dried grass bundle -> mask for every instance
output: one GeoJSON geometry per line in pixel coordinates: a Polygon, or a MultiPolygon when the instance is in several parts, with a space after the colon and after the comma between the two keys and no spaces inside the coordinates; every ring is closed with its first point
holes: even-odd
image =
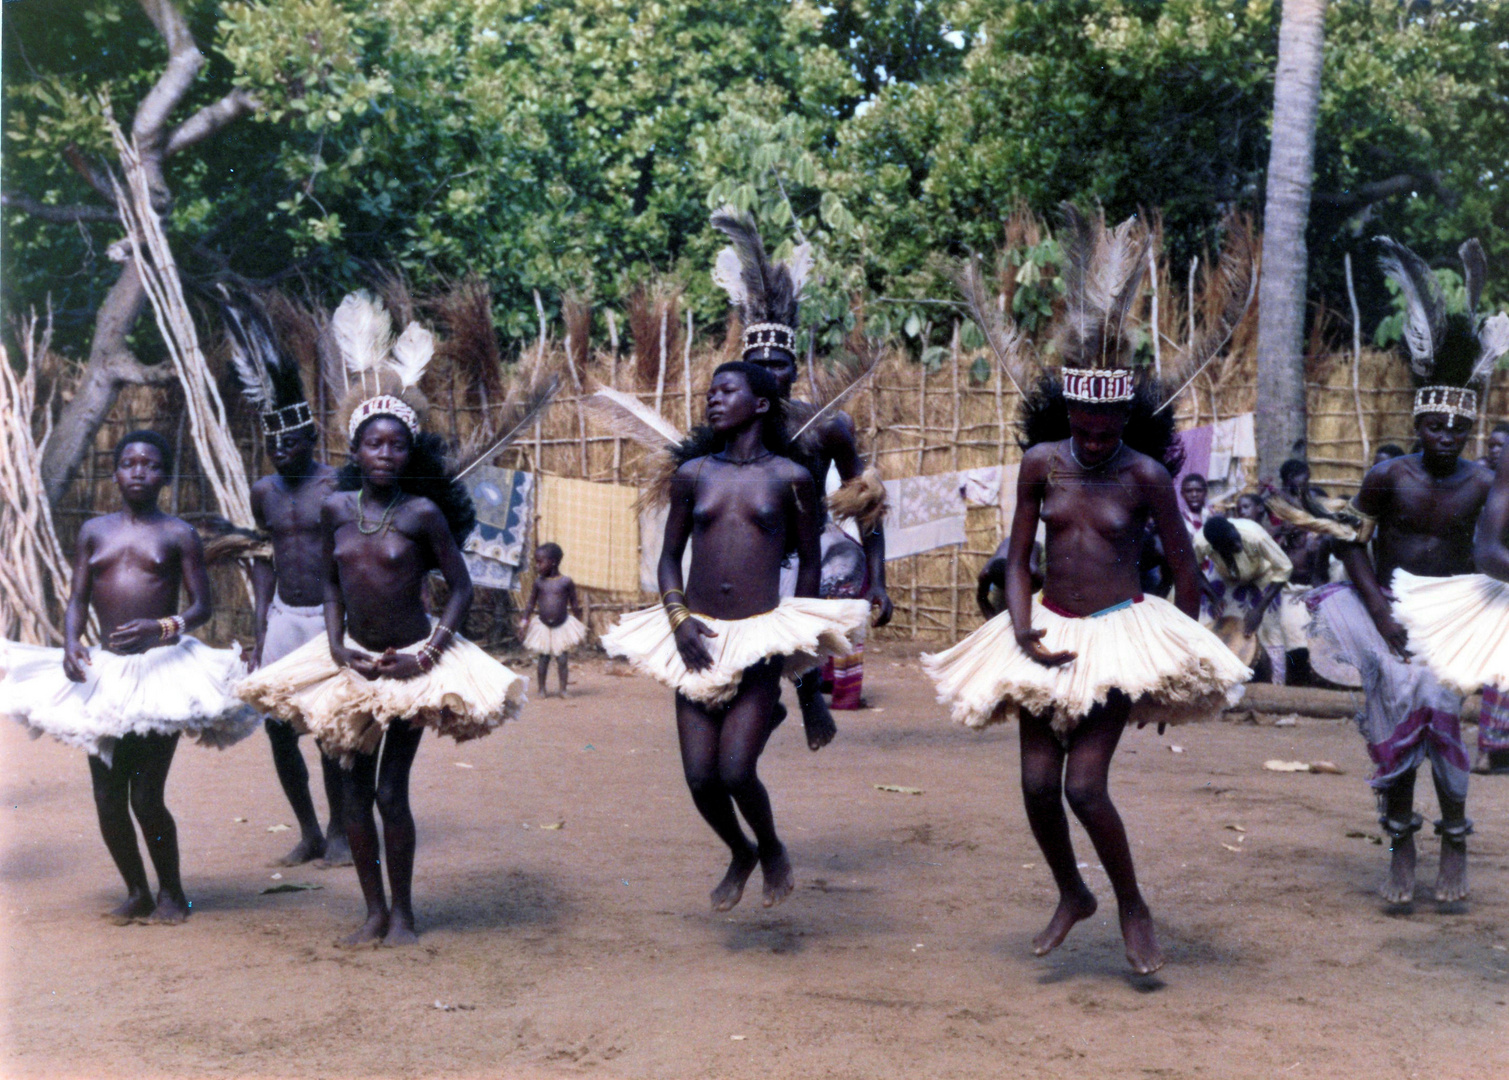
{"type": "Polygon", "coordinates": [[[679,355],[683,344],[680,309],[681,287],[673,282],[662,279],[651,284],[636,284],[629,293],[626,306],[630,338],[635,358],[635,381],[638,388],[655,387],[662,379],[662,357],[665,362],[664,379],[668,381],[676,366],[671,362],[679,355]]]}
{"type": "Polygon", "coordinates": [[[565,327],[569,358],[577,371],[584,369],[589,358],[593,313],[590,296],[568,289],[562,296],[562,316],[565,327]]]}
{"type": "Polygon", "coordinates": [[[437,350],[437,357],[454,372],[454,381],[460,384],[465,402],[486,406],[503,400],[502,357],[494,327],[490,288],[480,276],[470,274],[428,302],[445,332],[437,350]]]}

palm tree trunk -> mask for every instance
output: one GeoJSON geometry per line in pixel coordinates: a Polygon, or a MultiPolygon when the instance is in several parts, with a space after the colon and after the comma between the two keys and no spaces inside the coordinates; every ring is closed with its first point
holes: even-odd
{"type": "Polygon", "coordinates": [[[1282,462],[1294,453],[1296,444],[1306,437],[1304,334],[1307,274],[1306,231],[1313,176],[1315,130],[1322,70],[1326,0],[1284,0],[1280,25],[1270,157],[1266,186],[1262,274],[1259,287],[1258,370],[1256,429],[1259,476],[1273,480],[1282,462]]]}

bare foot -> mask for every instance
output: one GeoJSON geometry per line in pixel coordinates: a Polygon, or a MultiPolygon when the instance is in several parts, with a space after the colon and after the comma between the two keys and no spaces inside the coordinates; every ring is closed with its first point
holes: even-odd
{"type": "Polygon", "coordinates": [[[151,915],[155,907],[155,903],[149,892],[129,895],[123,903],[107,912],[101,913],[102,917],[118,925],[124,926],[151,915]]]}
{"type": "Polygon", "coordinates": [[[338,833],[330,833],[327,838],[323,857],[316,861],[316,865],[321,868],[346,867],[354,864],[346,837],[338,833]]]}
{"type": "Polygon", "coordinates": [[[802,702],[803,721],[809,750],[816,752],[832,742],[838,731],[827,703],[819,693],[809,700],[802,702]]]}
{"type": "Polygon", "coordinates": [[[1442,837],[1438,877],[1435,888],[1435,898],[1442,903],[1452,903],[1466,900],[1468,893],[1467,870],[1467,847],[1465,839],[1458,840],[1442,837]]]}
{"type": "Polygon", "coordinates": [[[318,859],[325,853],[327,846],[326,841],[320,837],[305,836],[285,855],[268,863],[269,867],[289,867],[301,865],[318,859]]]}
{"type": "Polygon", "coordinates": [[[418,937],[413,925],[412,915],[394,911],[391,916],[389,928],[383,938],[383,944],[387,946],[404,946],[417,944],[418,937]]]}
{"type": "Polygon", "coordinates": [[[773,857],[761,859],[764,882],[762,905],[767,908],[773,908],[783,902],[794,889],[794,873],[785,849],[781,847],[773,857]]]}
{"type": "Polygon", "coordinates": [[[1033,953],[1038,956],[1045,956],[1062,944],[1070,930],[1076,923],[1093,915],[1098,906],[1097,900],[1086,887],[1078,895],[1062,897],[1047,927],[1032,940],[1033,953]]]}
{"type": "Polygon", "coordinates": [[[712,909],[716,912],[725,912],[731,910],[739,903],[748,878],[759,861],[756,852],[752,849],[743,855],[736,855],[732,860],[725,876],[710,894],[712,909]]]}
{"type": "Polygon", "coordinates": [[[354,948],[381,943],[388,930],[389,918],[386,912],[371,915],[357,931],[335,942],[338,947],[354,948]]]}
{"type": "Polygon", "coordinates": [[[1405,836],[1394,840],[1391,846],[1392,854],[1389,875],[1380,891],[1383,898],[1388,904],[1407,904],[1413,901],[1415,885],[1416,849],[1413,836],[1405,836]]]}
{"type": "Polygon", "coordinates": [[[160,891],[154,911],[146,920],[150,925],[179,925],[185,922],[191,913],[190,906],[186,898],[180,896],[174,897],[160,891]]]}
{"type": "Polygon", "coordinates": [[[562,686],[558,692],[560,698],[565,699],[569,697],[570,695],[566,687],[562,686]]]}
{"type": "Polygon", "coordinates": [[[1133,969],[1139,975],[1149,975],[1163,967],[1166,961],[1157,941],[1150,912],[1144,904],[1132,910],[1121,914],[1120,919],[1127,958],[1133,969]]]}

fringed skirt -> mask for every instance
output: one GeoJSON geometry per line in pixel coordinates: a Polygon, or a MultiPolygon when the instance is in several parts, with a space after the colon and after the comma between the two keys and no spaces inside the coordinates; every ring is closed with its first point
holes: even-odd
{"type": "MultiPolygon", "coordinates": [[[[247,703],[316,737],[325,752],[349,766],[355,753],[374,753],[392,720],[401,719],[462,741],[485,736],[519,714],[526,700],[526,682],[465,638],[455,637],[430,671],[411,679],[367,678],[348,668],[337,666],[331,657],[327,636],[321,635],[277,662],[255,672],[236,687],[236,693],[247,703]]],[[[423,641],[398,651],[417,654],[423,641]]],[[[347,647],[371,653],[348,637],[347,647]]]]}
{"type": "Polygon", "coordinates": [[[1509,584],[1483,574],[1467,574],[1444,577],[1421,577],[1396,569],[1392,581],[1395,616],[1408,632],[1410,652],[1422,658],[1442,682],[1464,696],[1476,693],[1483,685],[1509,686],[1509,584]]]}
{"type": "Polygon", "coordinates": [[[745,669],[770,658],[782,657],[784,674],[792,678],[819,665],[825,657],[849,655],[852,639],[869,624],[870,604],[860,599],[823,599],[786,597],[771,611],[740,620],[720,620],[697,613],[696,617],[718,636],[702,640],[714,662],[698,673],[686,669],[662,605],[625,614],[600,640],[608,654],[627,658],[636,670],[682,693],[689,699],[710,707],[726,705],[736,696],[745,669]]]}
{"type": "Polygon", "coordinates": [[[573,615],[568,614],[565,622],[555,627],[547,626],[538,615],[531,616],[522,643],[528,651],[548,656],[556,656],[564,654],[581,644],[587,638],[587,627],[573,615]]]}
{"type": "Polygon", "coordinates": [[[224,749],[259,728],[261,719],[232,694],[232,684],[245,673],[238,649],[215,649],[187,635],[176,642],[132,655],[118,655],[102,648],[92,648],[83,683],[71,682],[64,673],[62,649],[0,641],[0,710],[22,724],[36,737],[44,734],[110,762],[117,739],[129,734],[184,734],[200,745],[224,749]]]}
{"type": "Polygon", "coordinates": [[[1135,722],[1177,724],[1208,717],[1240,699],[1242,685],[1252,673],[1219,639],[1168,601],[1149,595],[1090,616],[1076,617],[1055,612],[1034,597],[1031,626],[1045,631],[1041,644],[1049,651],[1073,651],[1077,658],[1059,667],[1045,667],[1029,657],[1018,645],[1009,612],[1003,612],[947,651],[922,656],[922,667],[935,683],[939,702],[950,706],[953,720],[975,728],[1011,720],[1018,708],[1038,713],[1052,709],[1052,729],[1065,738],[1092,708],[1106,701],[1113,690],[1133,699],[1135,722]]]}

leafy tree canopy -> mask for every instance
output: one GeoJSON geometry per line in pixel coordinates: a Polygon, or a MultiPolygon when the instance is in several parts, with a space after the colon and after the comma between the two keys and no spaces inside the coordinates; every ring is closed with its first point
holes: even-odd
{"type": "MultiPolygon", "coordinates": [[[[891,322],[936,345],[949,322],[920,301],[946,294],[928,262],[935,252],[991,251],[1007,211],[1020,202],[1049,215],[1060,200],[1101,201],[1112,215],[1158,210],[1176,267],[1213,245],[1220,215],[1231,206],[1260,210],[1277,39],[1277,0],[747,0],[739,5],[585,0],[181,0],[209,62],[189,104],[196,107],[240,86],[258,97],[260,111],[168,163],[171,234],[188,272],[303,277],[331,295],[360,281],[372,263],[399,265],[421,284],[475,270],[491,283],[504,333],[524,337],[533,323],[533,294],[580,288],[611,304],[635,281],[657,273],[680,277],[704,318],[724,310],[706,275],[718,239],[706,225],[709,208],[726,200],[758,212],[773,242],[804,235],[819,246],[824,283],[808,315],[825,348],[848,326],[847,298],[858,290],[898,299],[891,322]]],[[[1500,189],[1509,161],[1509,4],[1358,0],[1329,7],[1311,242],[1314,287],[1341,308],[1340,252],[1352,249],[1371,324],[1390,308],[1364,239],[1387,231],[1444,266],[1464,236],[1482,237],[1497,282],[1509,271],[1509,211],[1500,189]]],[[[19,207],[13,195],[47,207],[104,206],[85,175],[112,160],[100,113],[105,99],[125,121],[167,58],[162,40],[130,0],[86,0],[67,6],[24,0],[6,5],[3,63],[5,306],[37,302],[50,290],[64,315],[63,338],[80,338],[116,268],[103,255],[120,230],[106,219],[60,223],[19,207]]]]}

